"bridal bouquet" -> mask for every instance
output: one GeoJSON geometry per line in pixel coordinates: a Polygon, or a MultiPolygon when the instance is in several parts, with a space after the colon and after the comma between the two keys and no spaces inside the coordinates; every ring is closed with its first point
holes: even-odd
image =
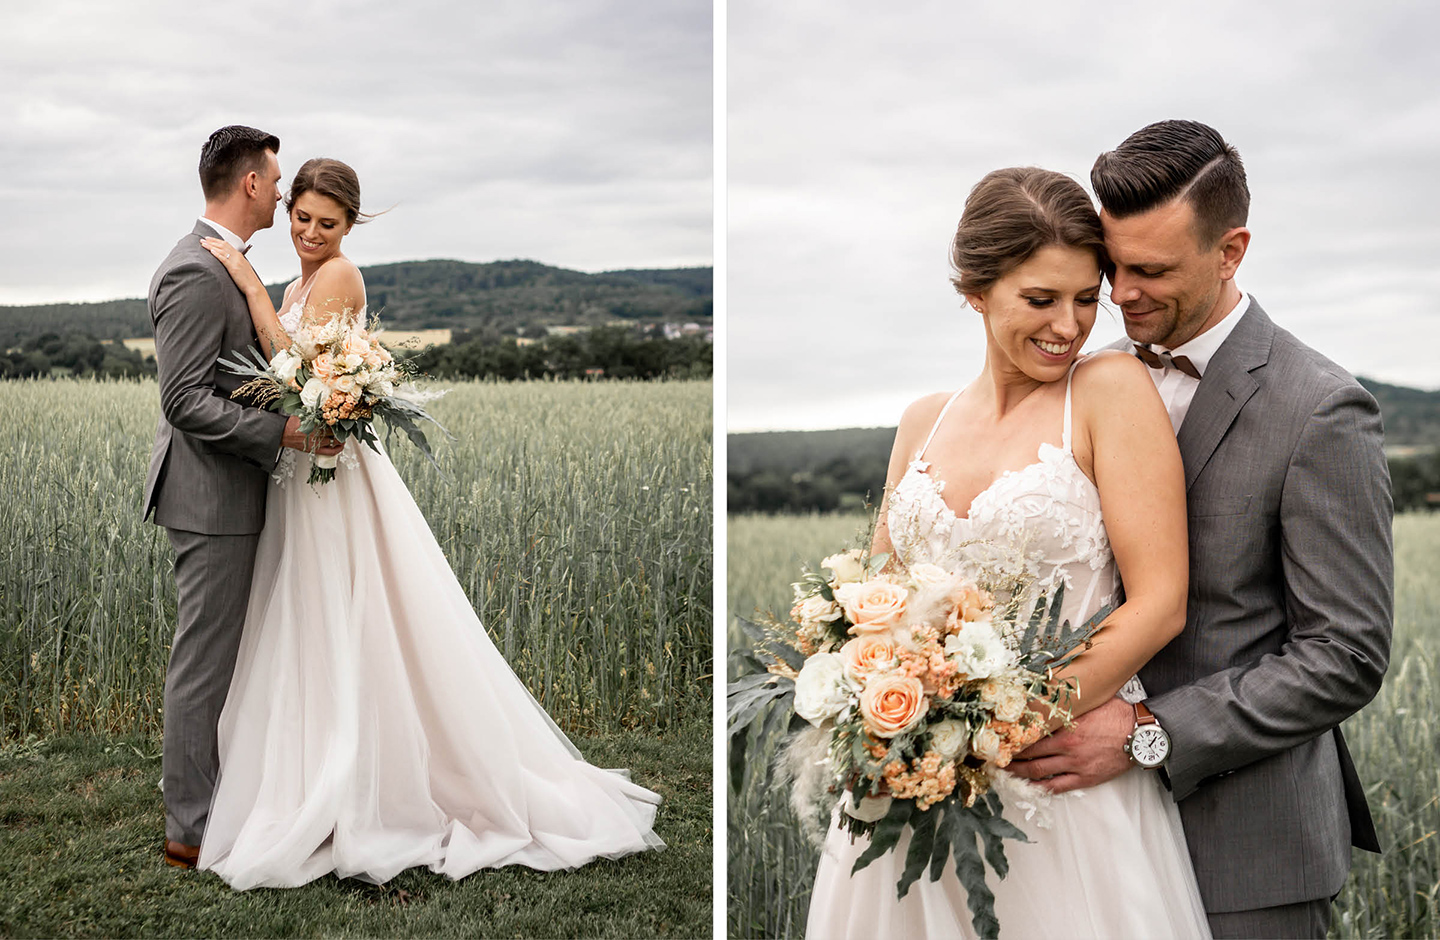
{"type": "MultiPolygon", "coordinates": [[[[342,443],[352,436],[377,451],[374,419],[383,419],[390,429],[400,428],[434,464],[434,456],[420,424],[427,421],[448,434],[421,406],[439,394],[421,392],[411,383],[412,372],[407,363],[397,362],[365,325],[348,311],[323,323],[303,325],[292,334],[290,347],[276,351],[268,364],[258,350],[252,349],[253,362],[220,360],[220,364],[235,374],[253,376],[231,397],[247,397],[260,406],[300,419],[300,430],[307,434],[323,428],[342,443]]],[[[334,479],[337,456],[313,456],[309,484],[324,484],[334,479]]]]}
{"type": "Polygon", "coordinates": [[[930,563],[882,572],[886,557],[868,559],[857,549],[824,559],[829,576],[806,570],[794,589],[790,621],[742,624],[757,646],[751,657],[766,670],[732,683],[727,696],[733,772],[743,757],[747,739],[784,724],[790,729],[789,760],[803,768],[819,768],[819,786],[806,787],[807,770],[795,772],[798,801],[824,813],[841,800],[840,826],[872,840],[853,868],[856,872],[895,848],[908,826],[911,841],[897,890],[901,898],[928,867],[931,881],[938,880],[950,856],[968,893],[973,923],[981,937],[998,933],[991,892],[984,880],[986,863],[1003,878],[1008,868],[1001,840],[1027,840],[1022,831],[1001,817],[1003,790],[1029,815],[1043,802],[1043,791],[1002,771],[1014,756],[1042,736],[1053,714],[1069,720],[1065,705],[1071,687],[1053,678],[1090,640],[1109,607],[1078,628],[1060,622],[1063,585],[1022,611],[1022,599],[1035,597],[1023,565],[997,564],[974,580],[930,563]]]}

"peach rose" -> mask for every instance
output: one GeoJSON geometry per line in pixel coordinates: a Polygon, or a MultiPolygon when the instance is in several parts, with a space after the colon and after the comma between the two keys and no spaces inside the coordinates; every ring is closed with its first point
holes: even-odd
{"type": "Polygon", "coordinates": [[[928,711],[929,702],[918,679],[899,676],[882,676],[870,679],[861,693],[859,707],[866,728],[875,736],[888,738],[904,732],[916,724],[928,711]]]}
{"type": "Polygon", "coordinates": [[[896,661],[896,647],[892,638],[886,634],[862,634],[844,643],[839,652],[844,663],[846,673],[853,679],[858,681],[863,677],[894,666],[896,661]]]}
{"type": "Polygon", "coordinates": [[[873,580],[861,584],[852,591],[845,592],[844,602],[846,613],[853,625],[851,631],[855,633],[875,633],[887,631],[898,624],[905,611],[908,592],[904,587],[887,581],[873,580]]]}
{"type": "Polygon", "coordinates": [[[363,359],[370,352],[371,346],[368,340],[362,335],[358,333],[351,333],[345,337],[342,347],[342,352],[346,355],[355,356],[363,359]]]}
{"type": "Polygon", "coordinates": [[[335,360],[331,353],[325,352],[315,357],[310,366],[312,374],[327,383],[333,381],[337,373],[335,360]]]}

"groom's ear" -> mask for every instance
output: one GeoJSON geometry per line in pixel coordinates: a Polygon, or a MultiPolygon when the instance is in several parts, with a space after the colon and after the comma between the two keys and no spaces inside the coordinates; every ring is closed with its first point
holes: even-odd
{"type": "Polygon", "coordinates": [[[1234,277],[1248,248],[1251,234],[1247,227],[1237,227],[1226,231],[1220,240],[1221,260],[1220,276],[1224,280],[1228,280],[1234,277]]]}

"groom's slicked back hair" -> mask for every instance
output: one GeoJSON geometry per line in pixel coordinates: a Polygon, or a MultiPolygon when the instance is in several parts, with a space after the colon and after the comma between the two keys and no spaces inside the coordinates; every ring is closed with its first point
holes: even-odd
{"type": "Polygon", "coordinates": [[[200,180],[205,198],[211,200],[225,197],[246,173],[264,168],[264,155],[267,151],[277,153],[280,146],[278,137],[248,126],[230,125],[214,131],[202,148],[199,165],[200,180]]]}
{"type": "Polygon", "coordinates": [[[1117,219],[1140,214],[1181,196],[1191,204],[1196,217],[1196,239],[1204,249],[1213,246],[1227,230],[1246,225],[1250,199],[1244,168],[1238,152],[1212,128],[1196,121],[1170,120],[1150,124],[1130,136],[1115,150],[1100,154],[1091,171],[1092,186],[1104,210],[1117,219]]]}

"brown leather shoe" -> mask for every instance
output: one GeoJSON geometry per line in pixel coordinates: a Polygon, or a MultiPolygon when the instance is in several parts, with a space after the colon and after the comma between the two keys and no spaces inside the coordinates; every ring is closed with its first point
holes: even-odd
{"type": "Polygon", "coordinates": [[[200,852],[200,847],[188,845],[166,838],[164,845],[164,860],[166,864],[175,867],[187,869],[195,869],[200,852]]]}

